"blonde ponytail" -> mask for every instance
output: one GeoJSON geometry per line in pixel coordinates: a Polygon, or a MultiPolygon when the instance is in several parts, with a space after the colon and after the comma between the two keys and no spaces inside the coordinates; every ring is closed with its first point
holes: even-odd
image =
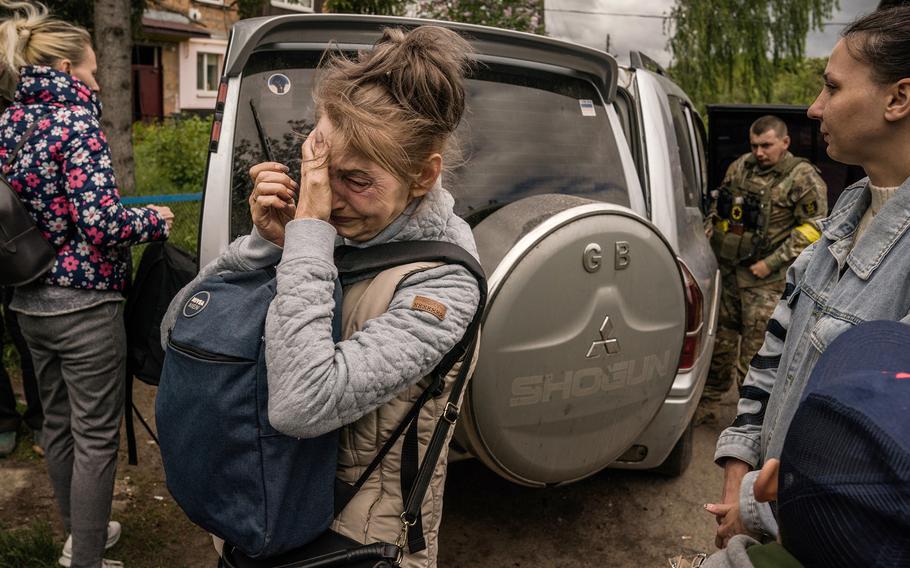
{"type": "Polygon", "coordinates": [[[0,62],[12,73],[17,76],[20,68],[29,65],[41,65],[52,66],[61,60],[68,59],[75,65],[80,64],[85,56],[85,48],[91,45],[91,36],[84,28],[52,17],[44,5],[25,1],[0,0],[0,7],[12,14],[0,21],[0,62]]]}

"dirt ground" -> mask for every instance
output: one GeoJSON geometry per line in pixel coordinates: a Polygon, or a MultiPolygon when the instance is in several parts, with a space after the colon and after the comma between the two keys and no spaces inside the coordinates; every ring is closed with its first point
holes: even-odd
{"type": "MultiPolygon", "coordinates": [[[[714,521],[701,507],[718,496],[723,472],[712,463],[713,447],[721,426],[701,426],[696,429],[693,462],[683,476],[672,480],[645,472],[607,470],[584,481],[561,488],[531,489],[509,484],[472,459],[450,465],[441,538],[440,567],[483,566],[506,567],[667,567],[667,558],[681,553],[713,552],[714,521]]],[[[123,538],[106,556],[124,561],[128,568],[214,567],[217,561],[208,536],[185,518],[164,487],[160,455],[145,431],[137,424],[139,466],[128,466],[124,437],[115,491],[113,517],[124,524],[123,538]]],[[[0,459],[0,531],[19,529],[36,520],[50,522],[61,545],[64,537],[43,460],[22,446],[10,458],[0,459]]],[[[137,382],[134,393],[144,416],[151,417],[155,390],[137,382]]],[[[731,400],[720,423],[728,423],[735,410],[731,400]]]]}
{"type": "MultiPolygon", "coordinates": [[[[170,496],[165,486],[162,465],[157,447],[137,420],[136,431],[138,451],[138,466],[128,465],[125,430],[122,429],[121,446],[114,495],[112,518],[123,523],[123,532],[119,543],[107,553],[106,557],[123,561],[127,568],[179,568],[214,567],[218,562],[208,534],[189,522],[170,496]]],[[[61,547],[65,535],[57,511],[50,482],[42,459],[21,445],[12,457],[0,460],[0,530],[10,530],[25,527],[35,520],[51,522],[61,547]]],[[[136,403],[145,418],[153,418],[155,389],[137,381],[134,388],[136,403]]],[[[21,392],[14,378],[14,391],[21,392]]]]}

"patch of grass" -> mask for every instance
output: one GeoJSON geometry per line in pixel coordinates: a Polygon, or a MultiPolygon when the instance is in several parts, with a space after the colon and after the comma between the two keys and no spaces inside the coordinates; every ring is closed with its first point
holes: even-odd
{"type": "Polygon", "coordinates": [[[4,334],[2,350],[2,363],[11,377],[18,373],[21,363],[20,355],[7,332],[4,334]]]}
{"type": "Polygon", "coordinates": [[[26,527],[14,530],[0,530],[0,566],[7,568],[53,568],[57,566],[57,561],[60,545],[55,542],[51,525],[45,521],[35,521],[26,527]]]}
{"type": "MultiPolygon", "coordinates": [[[[33,462],[43,458],[32,449],[34,443],[32,431],[22,422],[17,433],[17,444],[14,452],[9,456],[14,460],[25,462],[33,462]]],[[[17,409],[21,416],[24,414],[26,407],[21,403],[17,403],[17,409]]],[[[0,563],[0,566],[5,566],[4,564],[0,563]]]]}
{"type": "Polygon", "coordinates": [[[215,561],[208,561],[214,557],[211,541],[201,529],[192,525],[170,496],[161,480],[149,470],[135,470],[131,472],[129,485],[135,490],[126,507],[113,515],[125,527],[118,545],[109,551],[108,557],[120,560],[129,568],[170,568],[174,566],[213,566],[215,561]],[[175,563],[176,557],[183,560],[175,563]],[[163,498],[157,500],[156,495],[163,498]]]}
{"type": "Polygon", "coordinates": [[[172,503],[164,503],[156,501],[140,503],[131,503],[129,507],[117,516],[129,530],[125,530],[116,548],[110,551],[109,557],[123,561],[126,566],[153,565],[153,561],[157,559],[161,551],[167,549],[169,545],[180,541],[181,532],[186,530],[179,521],[184,514],[172,503]]]}

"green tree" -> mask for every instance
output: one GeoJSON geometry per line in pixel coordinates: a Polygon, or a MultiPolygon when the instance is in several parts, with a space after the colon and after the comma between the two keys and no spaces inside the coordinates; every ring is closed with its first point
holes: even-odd
{"type": "Polygon", "coordinates": [[[405,14],[408,3],[409,4],[408,0],[326,0],[324,7],[326,11],[336,13],[346,13],[401,16],[405,14]]]}
{"type": "Polygon", "coordinates": [[[232,4],[238,8],[238,15],[240,19],[264,16],[268,14],[269,0],[235,0],[232,4]]]}
{"type": "Polygon", "coordinates": [[[424,17],[497,27],[539,34],[544,34],[543,0],[501,0],[497,2],[490,2],[486,0],[421,0],[417,2],[418,13],[424,17]]]}
{"type": "Polygon", "coordinates": [[[43,2],[54,16],[60,19],[74,23],[87,29],[93,32],[94,24],[93,18],[94,10],[94,0],[45,0],[43,2]]]}
{"type": "MultiPolygon", "coordinates": [[[[95,21],[94,17],[95,5],[95,0],[40,0],[54,16],[60,19],[74,23],[83,27],[93,34],[95,33],[95,21]]],[[[133,35],[137,36],[141,34],[141,20],[142,14],[146,7],[147,0],[129,0],[131,24],[133,35]]]]}
{"type": "Polygon", "coordinates": [[[701,103],[711,102],[718,94],[741,90],[747,99],[742,102],[767,101],[772,97],[775,73],[783,67],[797,65],[804,57],[806,36],[810,30],[820,30],[838,4],[838,0],[675,0],[668,22],[671,38],[668,45],[673,57],[673,76],[690,95],[701,103]]]}
{"type": "Polygon", "coordinates": [[[773,83],[773,88],[770,102],[784,104],[807,105],[812,103],[821,90],[823,82],[822,76],[827,62],[827,58],[810,58],[798,62],[787,67],[778,72],[773,83]]]}
{"type": "MultiPolygon", "coordinates": [[[[811,104],[820,91],[823,83],[822,76],[827,62],[827,58],[809,58],[796,61],[792,61],[774,66],[770,80],[769,78],[770,94],[760,95],[753,90],[748,90],[742,80],[743,64],[737,63],[734,67],[734,80],[731,86],[724,86],[719,90],[701,94],[689,93],[699,112],[705,114],[705,105],[717,103],[754,103],[804,105],[811,104]]],[[[668,70],[671,76],[678,77],[678,71],[672,67],[668,70]]]]}

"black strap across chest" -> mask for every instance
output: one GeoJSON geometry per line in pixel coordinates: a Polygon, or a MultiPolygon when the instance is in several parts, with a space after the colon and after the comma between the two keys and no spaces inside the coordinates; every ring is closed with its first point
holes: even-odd
{"type": "Polygon", "coordinates": [[[415,262],[437,262],[460,265],[469,271],[478,281],[480,300],[473,317],[460,341],[447,353],[431,373],[432,380],[353,486],[340,481],[336,483],[335,511],[337,516],[364,485],[401,436],[407,430],[402,449],[401,480],[404,509],[401,518],[408,528],[408,549],[412,554],[426,548],[421,519],[420,509],[437,463],[448,438],[448,433],[457,420],[460,410],[458,404],[467,379],[476,346],[476,339],[487,298],[487,284],[483,269],[472,255],[457,245],[439,241],[405,241],[384,244],[362,249],[348,246],[338,247],[335,253],[335,262],[342,284],[374,275],[389,268],[415,262]],[[459,360],[463,360],[442,414],[439,418],[423,459],[420,463],[417,426],[420,411],[428,400],[443,393],[445,378],[459,360]]]}

